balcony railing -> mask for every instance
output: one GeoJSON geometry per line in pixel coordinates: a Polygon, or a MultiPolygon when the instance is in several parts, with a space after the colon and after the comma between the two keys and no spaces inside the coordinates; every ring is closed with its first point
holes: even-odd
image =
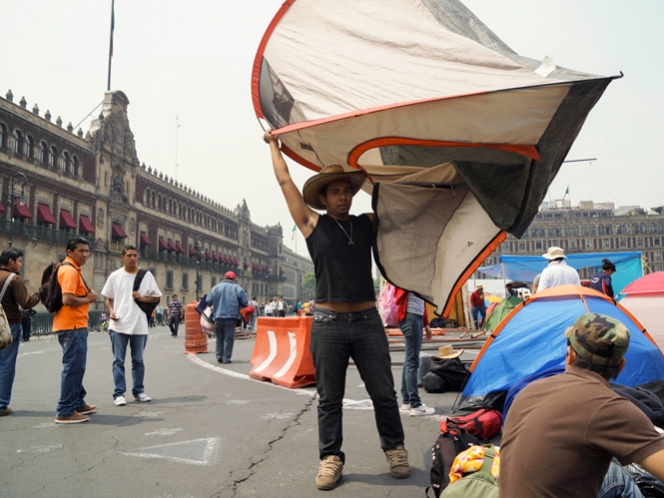
{"type": "MultiPolygon", "coordinates": [[[[43,226],[34,225],[25,223],[18,221],[14,221],[12,229],[12,236],[16,238],[23,238],[49,241],[65,245],[72,237],[79,236],[85,238],[89,243],[91,247],[94,247],[95,239],[90,237],[86,234],[77,234],[77,233],[54,229],[43,226]]],[[[8,234],[10,221],[5,219],[0,221],[0,232],[8,234]]]]}

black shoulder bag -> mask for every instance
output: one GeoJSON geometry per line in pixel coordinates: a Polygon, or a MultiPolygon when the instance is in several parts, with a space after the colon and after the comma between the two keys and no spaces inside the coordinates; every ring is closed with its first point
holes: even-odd
{"type": "MultiPolygon", "coordinates": [[[[160,297],[159,300],[155,302],[151,303],[141,302],[137,299],[134,300],[139,307],[146,315],[149,320],[153,312],[158,305],[160,300],[160,297]]],[[[133,288],[133,292],[138,291],[143,280],[148,271],[144,269],[139,269],[134,281],[133,288]]]]}

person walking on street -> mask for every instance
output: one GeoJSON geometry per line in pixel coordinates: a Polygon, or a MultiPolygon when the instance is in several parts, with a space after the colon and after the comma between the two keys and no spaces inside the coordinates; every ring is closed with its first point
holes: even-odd
{"type": "Polygon", "coordinates": [[[127,347],[131,347],[132,371],[132,393],[135,401],[148,402],[152,399],[145,393],[144,384],[145,367],[143,356],[148,337],[148,318],[145,312],[140,308],[138,303],[157,303],[162,295],[151,272],[143,270],[138,266],[138,251],[136,247],[129,245],[122,250],[123,267],[111,273],[101,292],[106,298],[106,306],[109,312],[110,323],[109,332],[114,359],[112,369],[115,387],[113,397],[115,406],[123,406],[127,404],[125,396],[126,389],[125,362],[127,347]],[[136,278],[142,278],[137,291],[133,290],[136,278]]]}
{"type": "Polygon", "coordinates": [[[57,405],[55,422],[61,424],[69,424],[85,422],[89,420],[88,414],[96,411],[96,406],[87,404],[84,399],[87,393],[82,384],[86,368],[89,310],[89,304],[97,301],[98,295],[94,290],[90,290],[83,279],[81,267],[86,264],[89,256],[89,242],[81,237],[74,237],[68,241],[66,250],[67,256],[58,269],[57,280],[62,292],[62,306],[54,315],[52,330],[57,333],[58,339],[63,351],[60,397],[57,405]]]}
{"type": "Polygon", "coordinates": [[[171,333],[171,337],[177,337],[179,327],[179,323],[182,317],[183,304],[178,300],[177,294],[173,294],[172,299],[168,305],[168,310],[169,326],[171,333]]]}
{"type": "Polygon", "coordinates": [[[158,326],[162,326],[164,322],[164,306],[160,303],[155,309],[156,317],[156,321],[158,326]]]}
{"type": "Polygon", "coordinates": [[[12,343],[0,351],[0,416],[10,415],[13,411],[9,406],[16,369],[16,363],[21,337],[23,316],[20,307],[29,312],[39,301],[39,292],[30,295],[23,281],[19,275],[22,267],[23,252],[19,249],[10,248],[3,251],[0,257],[0,301],[5,312],[12,336],[12,343]]]}
{"type": "Polygon", "coordinates": [[[247,307],[249,301],[245,290],[235,282],[236,276],[233,271],[227,271],[222,281],[211,289],[207,296],[207,302],[212,303],[215,322],[216,352],[216,358],[219,363],[230,364],[231,360],[235,335],[235,324],[241,308],[247,307]]]}
{"type": "Polygon", "coordinates": [[[257,318],[260,314],[260,307],[258,301],[256,300],[256,296],[253,296],[248,304],[254,308],[254,313],[250,316],[249,329],[254,332],[256,331],[257,318]]]}
{"type": "Polygon", "coordinates": [[[33,309],[23,309],[22,314],[22,319],[21,323],[22,329],[22,335],[21,342],[29,342],[31,336],[31,332],[32,318],[37,312],[33,309]]]}
{"type": "Polygon", "coordinates": [[[269,144],[274,171],[292,217],[304,237],[315,268],[316,288],[316,303],[311,331],[310,347],[314,364],[319,398],[318,417],[320,465],[315,481],[318,489],[329,490],[335,487],[342,476],[345,454],[341,449],[343,437],[342,412],[347,367],[352,356],[372,400],[381,447],[385,454],[392,478],[407,478],[410,473],[407,451],[404,446],[404,435],[392,373],[387,337],[375,304],[375,294],[371,268],[373,213],[351,216],[352,197],[359,191],[366,178],[363,171],[348,173],[339,165],[328,166],[306,182],[301,195],[292,179],[276,138],[267,131],[263,140],[269,144]],[[320,215],[315,209],[327,212],[320,215]]]}
{"type": "Polygon", "coordinates": [[[287,313],[288,309],[288,305],[284,300],[283,296],[279,296],[279,301],[278,299],[277,306],[278,316],[281,317],[285,317],[287,313]]]}

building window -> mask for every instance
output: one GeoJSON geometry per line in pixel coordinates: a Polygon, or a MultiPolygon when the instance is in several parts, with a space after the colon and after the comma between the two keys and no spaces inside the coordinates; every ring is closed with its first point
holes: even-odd
{"type": "Polygon", "coordinates": [[[660,246],[660,237],[654,237],[653,240],[654,246],[660,246]]]}
{"type": "Polygon", "coordinates": [[[655,227],[654,223],[649,223],[648,226],[648,233],[655,233],[655,227]]]}
{"type": "Polygon", "coordinates": [[[48,156],[48,163],[49,167],[55,167],[55,163],[56,159],[58,156],[58,152],[56,147],[55,146],[51,146],[49,155],[48,156]]]}
{"type": "Polygon", "coordinates": [[[166,275],[166,290],[173,290],[174,286],[174,272],[171,270],[167,270],[166,275]]]}
{"type": "Polygon", "coordinates": [[[71,163],[69,153],[63,150],[63,154],[61,160],[62,166],[62,170],[66,173],[70,174],[72,173],[71,168],[71,163]]]}
{"type": "Polygon", "coordinates": [[[565,225],[564,229],[564,233],[566,237],[569,237],[571,234],[571,227],[569,225],[565,225]]]}
{"type": "Polygon", "coordinates": [[[554,227],[548,227],[547,232],[549,237],[553,237],[555,233],[554,227]]]}
{"type": "Polygon", "coordinates": [[[612,225],[606,225],[606,233],[607,235],[611,235],[612,233],[612,225]]]}
{"type": "Polygon", "coordinates": [[[585,248],[588,249],[592,249],[593,247],[593,239],[591,238],[587,238],[585,242],[585,248]]]}
{"type": "Polygon", "coordinates": [[[655,251],[654,254],[654,260],[657,261],[662,261],[662,255],[661,251],[655,251]]]}
{"type": "Polygon", "coordinates": [[[656,233],[662,233],[662,223],[658,223],[655,225],[655,229],[656,233]]]}
{"type": "Polygon", "coordinates": [[[620,240],[620,247],[626,247],[627,245],[626,239],[625,237],[621,237],[620,240]]]}
{"type": "Polygon", "coordinates": [[[46,164],[48,160],[48,147],[46,143],[42,141],[40,145],[39,154],[39,162],[43,164],[46,164]]]}
{"type": "Polygon", "coordinates": [[[202,292],[203,282],[203,275],[201,274],[199,274],[197,278],[197,292],[202,292]]]}
{"type": "Polygon", "coordinates": [[[615,227],[615,231],[616,235],[620,235],[622,233],[622,229],[620,224],[616,224],[615,227]]]}
{"type": "Polygon", "coordinates": [[[80,166],[78,157],[74,154],[72,157],[72,174],[76,177],[82,176],[81,175],[80,166]]]}
{"type": "Polygon", "coordinates": [[[634,234],[638,234],[639,232],[639,225],[637,223],[633,223],[632,226],[632,233],[634,234]]]}
{"type": "Polygon", "coordinates": [[[570,239],[569,242],[569,248],[572,249],[576,249],[576,239],[570,239]]]}
{"type": "Polygon", "coordinates": [[[603,241],[603,246],[604,248],[608,248],[610,247],[610,243],[608,238],[604,238],[603,241]]]}
{"type": "Polygon", "coordinates": [[[217,278],[216,276],[212,276],[211,279],[211,287],[214,287],[217,283],[217,278]]]}
{"type": "Polygon", "coordinates": [[[33,137],[29,135],[28,134],[24,147],[24,154],[26,157],[31,159],[34,158],[34,147],[35,143],[33,137]]]}
{"type": "Polygon", "coordinates": [[[579,236],[579,227],[578,225],[574,225],[572,228],[572,236],[579,236]]]}
{"type": "Polygon", "coordinates": [[[189,278],[189,274],[185,272],[183,272],[182,277],[182,290],[184,291],[188,291],[189,278]]]}
{"type": "Polygon", "coordinates": [[[638,247],[642,247],[643,245],[643,237],[638,237],[637,240],[637,245],[638,247]]]}
{"type": "Polygon", "coordinates": [[[20,154],[23,150],[23,137],[22,133],[18,130],[14,130],[13,136],[13,140],[12,149],[15,154],[20,154]]]}
{"type": "Polygon", "coordinates": [[[540,241],[536,241],[535,246],[537,250],[542,250],[542,242],[540,241]]]}
{"type": "Polygon", "coordinates": [[[4,124],[0,123],[0,147],[7,149],[8,134],[8,130],[6,126],[4,124]]]}
{"type": "Polygon", "coordinates": [[[647,233],[646,230],[646,225],[645,223],[641,223],[640,226],[640,233],[644,234],[647,233]]]}
{"type": "Polygon", "coordinates": [[[604,225],[599,225],[598,228],[598,234],[600,235],[604,235],[605,233],[605,229],[604,225]]]}

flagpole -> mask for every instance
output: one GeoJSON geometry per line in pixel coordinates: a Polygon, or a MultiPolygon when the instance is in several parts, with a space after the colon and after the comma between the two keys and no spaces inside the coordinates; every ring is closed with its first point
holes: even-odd
{"type": "Polygon", "coordinates": [[[114,0],[112,0],[111,18],[110,35],[109,51],[108,68],[108,72],[107,91],[110,91],[111,85],[111,67],[113,52],[113,44],[114,22],[114,0]]]}

